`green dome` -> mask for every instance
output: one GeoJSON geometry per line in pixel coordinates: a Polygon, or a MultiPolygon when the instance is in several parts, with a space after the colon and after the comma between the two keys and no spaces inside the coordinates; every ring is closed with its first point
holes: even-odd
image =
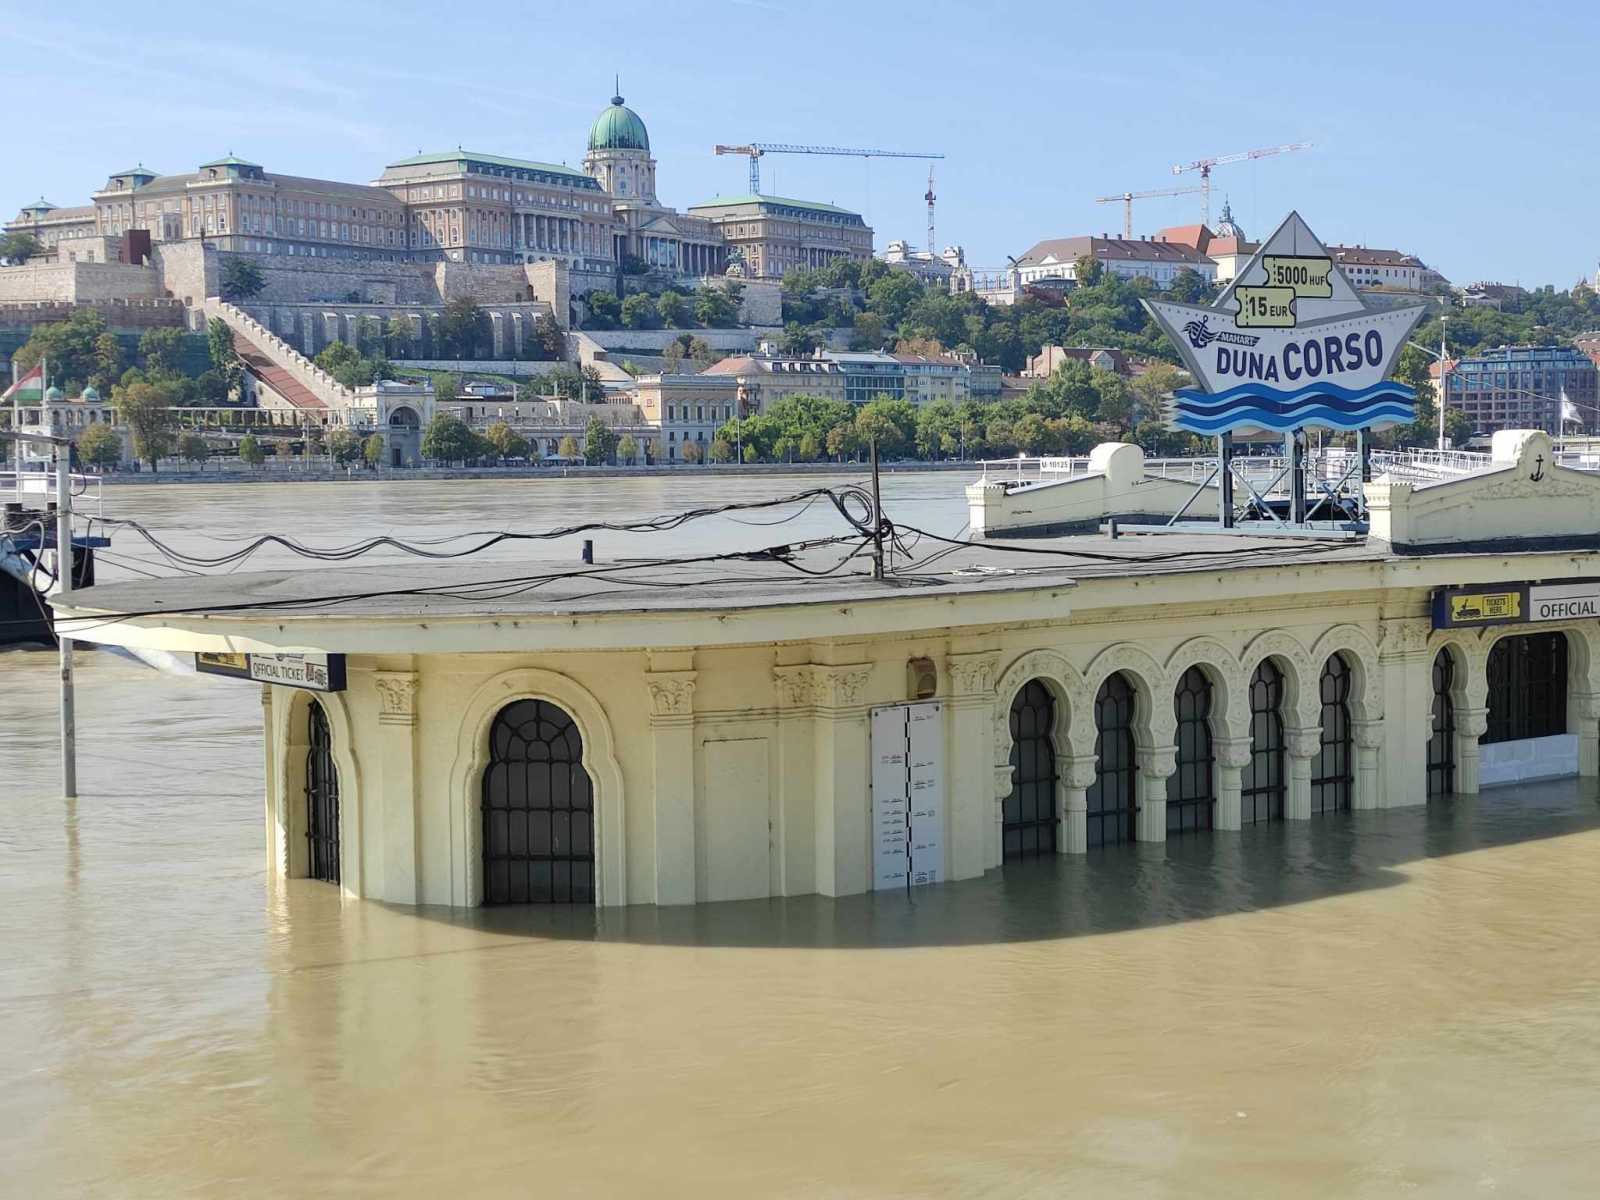
{"type": "Polygon", "coordinates": [[[80,398],[86,402],[96,402],[100,400],[100,395],[97,389],[90,385],[83,389],[80,398]]]}
{"type": "Polygon", "coordinates": [[[63,393],[59,387],[51,386],[44,394],[44,401],[51,402],[61,401],[64,397],[63,393]]]}
{"type": "Polygon", "coordinates": [[[649,151],[648,135],[644,124],[635,112],[624,105],[623,96],[613,95],[611,105],[601,113],[592,126],[588,142],[588,150],[593,151],[627,149],[649,151]]]}

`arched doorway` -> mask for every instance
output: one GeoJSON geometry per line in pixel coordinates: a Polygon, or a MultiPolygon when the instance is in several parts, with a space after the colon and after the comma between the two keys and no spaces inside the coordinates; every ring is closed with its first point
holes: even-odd
{"type": "Polygon", "coordinates": [[[1486,744],[1559,735],[1567,732],[1567,696],[1568,646],[1565,634],[1557,630],[1552,632],[1504,637],[1492,646],[1487,662],[1488,708],[1486,730],[1481,741],[1486,744]]]}
{"type": "Polygon", "coordinates": [[[595,896],[594,809],[592,784],[584,767],[582,737],[573,718],[556,704],[527,698],[507,705],[496,716],[489,733],[490,758],[482,782],[484,904],[557,903],[592,903],[595,896]]]}
{"type": "Polygon", "coordinates": [[[1002,807],[1002,859],[1016,859],[1055,854],[1056,850],[1058,768],[1052,734],[1055,722],[1055,702],[1047,686],[1035,678],[1022,687],[1012,702],[1009,721],[1012,744],[1010,762],[1013,769],[1013,786],[1002,807]]]}
{"type": "Polygon", "coordinates": [[[1320,676],[1320,741],[1318,753],[1313,765],[1311,784],[1311,810],[1313,814],[1350,809],[1353,779],[1352,722],[1348,703],[1351,685],[1350,668],[1341,654],[1335,653],[1326,660],[1320,676]]]}
{"type": "Polygon", "coordinates": [[[1436,655],[1432,667],[1432,698],[1430,732],[1427,748],[1427,796],[1450,796],[1455,790],[1455,745],[1456,727],[1453,694],[1455,679],[1454,659],[1449,649],[1442,648],[1436,655]]]}
{"type": "Polygon", "coordinates": [[[1207,830],[1213,827],[1215,762],[1211,726],[1213,698],[1211,680],[1199,666],[1191,666],[1183,673],[1174,692],[1177,749],[1175,770],[1167,779],[1167,834],[1207,830]]]}
{"type": "Polygon", "coordinates": [[[1096,746],[1096,777],[1087,792],[1087,845],[1091,847],[1109,845],[1133,840],[1135,824],[1135,748],[1133,730],[1135,690],[1123,673],[1117,672],[1108,677],[1101,686],[1095,700],[1096,746]]]}
{"type": "Polygon", "coordinates": [[[338,775],[332,756],[331,734],[326,712],[317,700],[311,699],[308,705],[308,747],[305,771],[307,862],[307,875],[315,879],[336,884],[340,883],[340,820],[338,775]]]}
{"type": "Polygon", "coordinates": [[[1282,708],[1284,689],[1282,672],[1269,660],[1262,660],[1253,673],[1249,690],[1251,749],[1250,760],[1242,775],[1241,798],[1241,824],[1283,820],[1286,794],[1285,747],[1282,708]]]}

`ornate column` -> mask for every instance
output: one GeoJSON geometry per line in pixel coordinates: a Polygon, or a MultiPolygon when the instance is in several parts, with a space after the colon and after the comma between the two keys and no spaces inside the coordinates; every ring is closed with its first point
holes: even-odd
{"type": "Polygon", "coordinates": [[[1086,792],[1094,783],[1096,776],[1096,757],[1092,754],[1074,754],[1057,761],[1062,789],[1062,812],[1058,852],[1065,854],[1083,854],[1087,852],[1087,809],[1086,792]]]}
{"type": "Polygon", "coordinates": [[[869,721],[867,717],[867,699],[871,665],[812,666],[811,677],[815,705],[816,843],[816,890],[824,895],[835,896],[865,892],[870,886],[869,721]]]}
{"type": "Polygon", "coordinates": [[[1477,795],[1480,790],[1480,739],[1487,730],[1487,707],[1458,707],[1455,712],[1455,791],[1462,795],[1477,795]]]}
{"type": "Polygon", "coordinates": [[[1138,804],[1135,821],[1135,833],[1137,841],[1164,842],[1167,834],[1166,811],[1167,798],[1166,789],[1168,779],[1176,769],[1177,745],[1164,745],[1136,750],[1136,759],[1139,770],[1136,781],[1138,804]]]}
{"type": "Polygon", "coordinates": [[[1352,722],[1352,732],[1355,749],[1355,778],[1352,802],[1353,809],[1375,809],[1383,807],[1382,777],[1380,773],[1379,752],[1383,739],[1383,720],[1376,719],[1352,722]]]}
{"type": "Polygon", "coordinates": [[[1241,828],[1242,771],[1249,765],[1251,754],[1251,739],[1247,737],[1216,738],[1212,744],[1217,763],[1218,775],[1217,807],[1214,816],[1214,829],[1236,831],[1241,828]]]}
{"type": "Polygon", "coordinates": [[[779,847],[780,874],[778,890],[780,895],[801,895],[816,892],[818,875],[816,867],[817,829],[815,785],[816,760],[814,731],[815,695],[810,665],[779,665],[772,671],[778,706],[777,760],[778,827],[775,832],[779,847]]]}
{"type": "Polygon", "coordinates": [[[989,864],[989,828],[993,788],[994,690],[998,656],[992,652],[948,655],[945,674],[949,682],[948,713],[946,724],[946,797],[950,812],[947,875],[951,880],[980,876],[989,864]]]}
{"type": "MultiPolygon", "coordinates": [[[[697,898],[693,695],[697,678],[693,669],[647,670],[645,680],[651,703],[651,731],[653,758],[656,904],[693,904],[697,898]]],[[[651,666],[658,665],[659,656],[651,655],[651,666]]],[[[688,655],[672,655],[676,658],[693,659],[688,655]]]]}
{"type": "Polygon", "coordinates": [[[275,718],[273,688],[271,684],[261,684],[260,692],[264,738],[265,826],[269,876],[286,877],[289,873],[287,813],[287,798],[283,793],[285,781],[279,778],[277,767],[281,752],[278,724],[275,718]]]}
{"type": "Polygon", "coordinates": [[[416,706],[419,678],[414,671],[376,671],[373,677],[379,701],[377,762],[380,792],[375,815],[381,829],[376,841],[380,849],[382,878],[367,894],[390,902],[412,905],[418,903],[420,889],[417,835],[416,773],[416,706]]]}
{"type": "Polygon", "coordinates": [[[1286,729],[1287,769],[1288,774],[1285,803],[1285,818],[1289,820],[1305,820],[1311,817],[1311,779],[1313,762],[1320,750],[1321,730],[1316,726],[1286,729]]]}
{"type": "Polygon", "coordinates": [[[1600,693],[1576,692],[1571,698],[1569,717],[1569,726],[1575,726],[1578,738],[1579,776],[1594,776],[1600,772],[1600,693]]]}
{"type": "Polygon", "coordinates": [[[1378,663],[1380,675],[1377,693],[1383,697],[1384,713],[1382,734],[1381,795],[1385,808],[1426,803],[1426,755],[1431,723],[1431,656],[1428,650],[1429,627],[1427,620],[1411,618],[1381,619],[1378,663]]]}

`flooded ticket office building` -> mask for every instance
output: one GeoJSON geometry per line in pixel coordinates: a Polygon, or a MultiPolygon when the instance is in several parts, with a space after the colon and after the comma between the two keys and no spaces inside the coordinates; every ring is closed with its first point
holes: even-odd
{"type": "Polygon", "coordinates": [[[407,904],[672,904],[818,893],[831,896],[974,877],[1032,856],[1093,854],[1114,843],[1228,835],[1249,822],[1336,819],[1342,810],[1405,806],[1531,778],[1595,774],[1600,760],[1600,476],[1556,466],[1547,435],[1502,433],[1488,469],[1431,484],[1369,483],[1370,535],[1343,543],[1246,536],[1052,537],[974,545],[878,582],[860,559],[838,574],[811,579],[771,561],[651,569],[623,587],[570,578],[513,594],[506,566],[405,566],[109,584],[72,593],[58,612],[84,621],[83,639],[170,651],[253,656],[277,682],[262,685],[268,846],[273,871],[335,882],[347,895],[407,904]]]}

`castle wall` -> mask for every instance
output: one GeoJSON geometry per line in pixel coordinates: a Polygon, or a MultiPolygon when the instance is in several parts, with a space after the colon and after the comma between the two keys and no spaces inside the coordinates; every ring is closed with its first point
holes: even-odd
{"type": "Polygon", "coordinates": [[[118,263],[93,263],[68,261],[33,263],[0,269],[0,302],[107,303],[118,300],[153,299],[160,295],[157,273],[145,267],[128,266],[118,263]]]}

